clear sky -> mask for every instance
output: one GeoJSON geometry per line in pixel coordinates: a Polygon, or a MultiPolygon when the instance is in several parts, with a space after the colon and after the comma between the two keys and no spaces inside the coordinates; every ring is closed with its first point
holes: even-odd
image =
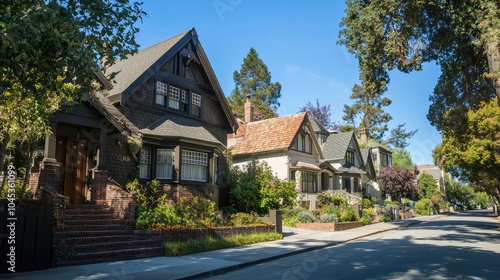
{"type": "MultiPolygon", "coordinates": [[[[143,49],[194,27],[205,50],[225,94],[229,96],[234,87],[233,72],[240,70],[243,61],[252,46],[271,72],[272,82],[279,82],[282,86],[278,115],[283,116],[293,114],[310,101],[313,105],[318,98],[320,105],[331,105],[332,121],[342,121],[344,104],[352,105],[354,101],[349,98],[353,86],[358,80],[358,63],[354,56],[348,53],[344,46],[337,45],[339,25],[345,10],[345,2],[340,0],[298,1],[300,0],[205,0],[173,1],[147,0],[142,7],[148,14],[138,26],[140,30],[136,39],[143,49]]],[[[391,72],[389,88],[385,95],[394,101],[385,110],[392,115],[393,119],[389,124],[390,128],[404,122],[408,131],[418,129],[418,133],[411,139],[409,150],[415,163],[420,164],[432,164],[431,150],[441,142],[441,137],[434,127],[430,125],[426,117],[430,103],[428,99],[433,90],[439,75],[439,69],[434,63],[424,65],[423,71],[407,74],[391,72]]]]}

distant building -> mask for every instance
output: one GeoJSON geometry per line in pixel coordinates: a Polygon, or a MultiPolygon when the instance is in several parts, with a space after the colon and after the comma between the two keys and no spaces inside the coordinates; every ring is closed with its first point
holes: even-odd
{"type": "Polygon", "coordinates": [[[446,193],[446,188],[444,178],[444,171],[439,168],[438,166],[432,164],[428,164],[426,165],[417,165],[417,180],[423,173],[427,173],[433,176],[436,181],[437,184],[439,189],[441,193],[446,193]]]}

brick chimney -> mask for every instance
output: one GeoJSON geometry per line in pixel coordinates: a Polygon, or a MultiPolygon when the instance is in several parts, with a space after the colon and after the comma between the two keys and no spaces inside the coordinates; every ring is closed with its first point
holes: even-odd
{"type": "Polygon", "coordinates": [[[364,127],[363,126],[360,130],[360,132],[361,142],[366,143],[368,142],[368,132],[366,128],[364,127]]]}
{"type": "Polygon", "coordinates": [[[250,99],[250,95],[247,95],[246,97],[246,101],[244,105],[244,119],[245,123],[250,123],[252,120],[253,112],[252,105],[250,99]]]}

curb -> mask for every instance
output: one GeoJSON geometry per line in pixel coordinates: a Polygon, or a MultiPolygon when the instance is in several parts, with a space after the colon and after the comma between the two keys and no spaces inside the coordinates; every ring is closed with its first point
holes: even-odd
{"type": "MultiPolygon", "coordinates": [[[[381,230],[375,231],[355,238],[347,239],[343,241],[327,242],[326,244],[309,247],[310,248],[299,249],[289,252],[265,258],[229,266],[206,271],[183,277],[177,278],[175,279],[181,280],[185,280],[198,279],[212,277],[225,274],[234,271],[239,270],[251,266],[267,262],[286,257],[294,255],[308,252],[333,246],[340,244],[349,242],[363,238],[369,236],[381,233],[399,229],[399,228],[417,224],[424,222],[424,221],[415,220],[407,223],[395,224],[397,227],[391,229],[381,230]]],[[[430,220],[441,218],[439,215],[435,218],[430,220]]]]}

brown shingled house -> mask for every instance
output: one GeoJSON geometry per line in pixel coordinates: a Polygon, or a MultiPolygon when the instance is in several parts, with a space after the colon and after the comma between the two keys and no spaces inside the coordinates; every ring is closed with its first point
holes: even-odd
{"type": "MultiPolygon", "coordinates": [[[[75,234],[71,241],[80,246],[78,239],[101,234],[110,234],[110,227],[116,232],[130,231],[134,223],[135,197],[125,189],[126,184],[135,178],[144,183],[155,179],[160,180],[172,203],[185,195],[205,196],[224,206],[227,200],[227,186],[220,173],[226,161],[227,134],[235,131],[238,126],[195,30],[191,29],[178,35],[142,50],[124,60],[119,60],[104,73],[96,73],[105,90],[96,94],[96,98],[68,111],[56,113],[51,120],[53,135],[48,136],[40,148],[44,155],[30,179],[30,188],[42,189],[53,205],[56,233],[53,244],[66,244],[65,238],[75,234]],[[120,222],[129,225],[125,229],[116,227],[120,222]],[[108,218],[110,210],[115,220],[108,218]],[[107,80],[113,74],[114,80],[107,80]]],[[[137,247],[145,247],[129,243],[116,245],[104,252],[113,259],[162,253],[157,244],[144,253],[136,252],[137,247]]],[[[90,248],[78,252],[80,259],[85,262],[85,251],[106,246],[93,244],[90,248]]],[[[123,240],[119,237],[107,237],[98,240],[123,240]]]]}

